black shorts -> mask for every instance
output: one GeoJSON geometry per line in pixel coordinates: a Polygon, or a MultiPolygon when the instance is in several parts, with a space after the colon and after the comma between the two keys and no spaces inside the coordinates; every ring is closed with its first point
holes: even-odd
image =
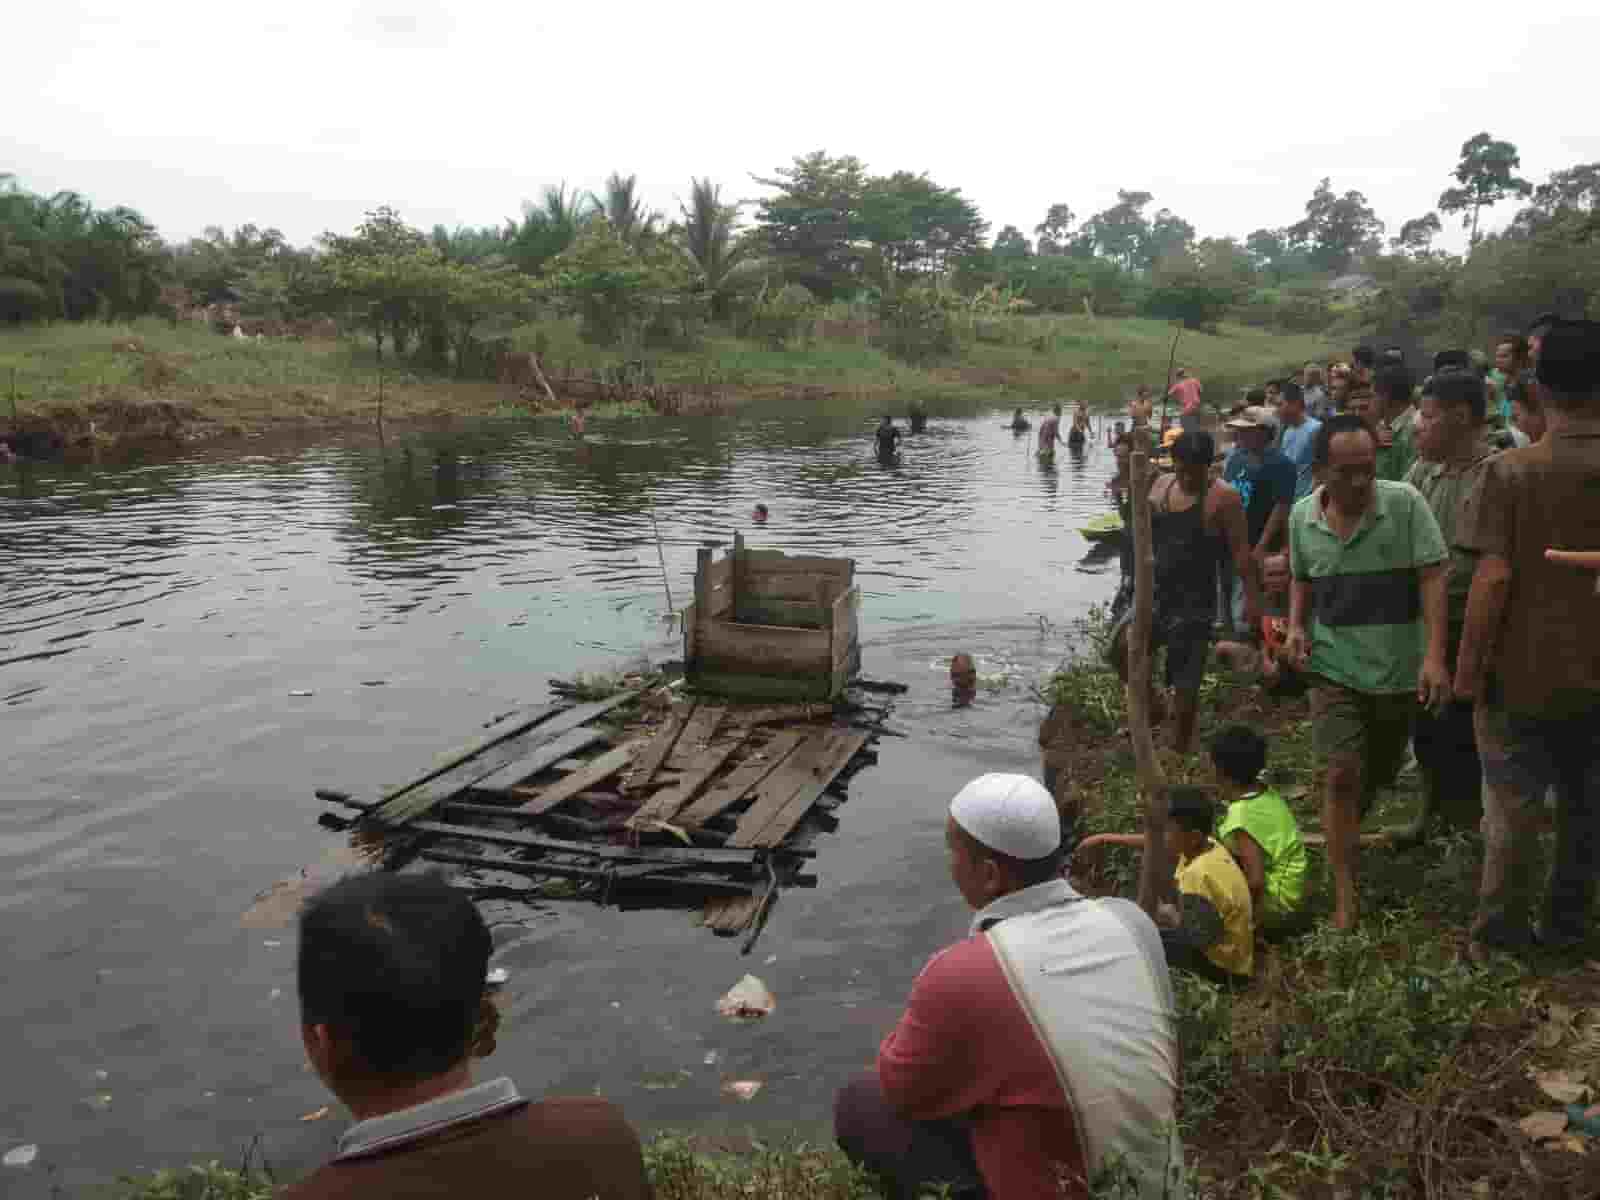
{"type": "MultiPolygon", "coordinates": [[[[1156,613],[1152,622],[1150,649],[1152,653],[1164,648],[1166,652],[1164,674],[1165,685],[1179,692],[1197,693],[1203,680],[1212,634],[1212,618],[1199,615],[1169,617],[1156,613]]],[[[1131,606],[1118,620],[1113,629],[1113,645],[1119,639],[1125,639],[1132,622],[1131,606]]]]}

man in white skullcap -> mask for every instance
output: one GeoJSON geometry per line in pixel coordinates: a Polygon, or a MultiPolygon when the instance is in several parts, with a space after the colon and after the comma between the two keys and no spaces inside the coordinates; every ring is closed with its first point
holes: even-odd
{"type": "Polygon", "coordinates": [[[952,800],[945,829],[951,876],[975,914],[968,937],[933,956],[917,978],[902,1018],[880,1047],[875,1070],[844,1087],[836,1102],[834,1131],[844,1152],[880,1177],[891,1200],[946,1183],[957,1196],[979,1190],[1003,1200],[1082,1200],[1092,1184],[1121,1180],[1120,1194],[1145,1200],[1181,1200],[1185,1193],[1176,1119],[1178,1060],[1176,1009],[1158,930],[1140,908],[1122,899],[1085,899],[1059,876],[1062,836],[1058,811],[1049,792],[1026,775],[986,774],[969,783],[952,800]]]}

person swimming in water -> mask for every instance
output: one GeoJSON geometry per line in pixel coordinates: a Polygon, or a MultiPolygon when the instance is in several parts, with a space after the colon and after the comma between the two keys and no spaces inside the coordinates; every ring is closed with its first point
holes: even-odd
{"type": "Polygon", "coordinates": [[[1031,429],[1031,424],[1025,416],[1022,408],[1017,408],[1008,427],[1013,433],[1022,433],[1031,429]]]}

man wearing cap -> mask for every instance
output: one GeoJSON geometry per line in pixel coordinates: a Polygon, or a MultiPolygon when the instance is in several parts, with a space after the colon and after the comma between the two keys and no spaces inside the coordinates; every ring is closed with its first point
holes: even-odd
{"type": "Polygon", "coordinates": [[[1175,1003],[1157,928],[1138,907],[1123,899],[1086,899],[1058,876],[1061,833],[1055,802],[1040,784],[1026,776],[989,773],[967,784],[950,803],[945,834],[952,880],[975,914],[968,937],[932,957],[915,981],[904,1013],[879,1050],[875,1071],[843,1088],[835,1106],[836,1137],[847,1154],[885,1179],[888,1197],[909,1199],[945,1183],[957,1194],[981,1186],[989,1196],[1009,1200],[1085,1200],[1108,1175],[1133,1187],[1115,1194],[1149,1200],[1180,1200],[1185,1195],[1177,1119],[1178,1051],[1175,1003]]]}
{"type": "MultiPolygon", "coordinates": [[[[1277,432],[1277,415],[1265,406],[1251,406],[1226,423],[1235,438],[1235,448],[1224,473],[1224,480],[1238,492],[1245,511],[1251,563],[1258,578],[1263,559],[1283,541],[1290,506],[1294,503],[1298,474],[1294,463],[1272,444],[1277,432]]],[[[1258,631],[1244,622],[1244,590],[1242,580],[1235,579],[1231,599],[1233,625],[1242,626],[1245,637],[1254,637],[1258,631]]]]}
{"type": "Polygon", "coordinates": [[[1555,860],[1537,938],[1554,948],[1578,945],[1590,931],[1600,833],[1600,595],[1584,575],[1546,557],[1547,549],[1600,550],[1600,323],[1555,321],[1544,332],[1535,370],[1548,429],[1542,441],[1489,458],[1478,486],[1471,522],[1457,537],[1479,556],[1470,591],[1455,678],[1456,693],[1478,699],[1473,719],[1485,777],[1485,861],[1468,956],[1479,961],[1492,949],[1520,950],[1534,941],[1530,920],[1540,811],[1547,788],[1554,787],[1557,805],[1555,860]]]}

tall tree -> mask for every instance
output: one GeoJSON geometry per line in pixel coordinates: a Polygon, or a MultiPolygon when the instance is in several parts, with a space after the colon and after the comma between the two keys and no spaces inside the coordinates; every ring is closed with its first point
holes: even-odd
{"type": "Polygon", "coordinates": [[[1038,254],[1065,254],[1076,217],[1066,203],[1055,203],[1050,206],[1044,219],[1033,231],[1038,241],[1038,254]]]}
{"type": "Polygon", "coordinates": [[[689,205],[680,207],[682,220],[676,231],[684,251],[698,275],[698,286],[708,296],[712,314],[719,317],[726,316],[732,299],[740,290],[758,285],[766,266],[753,252],[750,239],[740,237],[737,229],[738,205],[723,204],[719,187],[708,179],[691,179],[689,205]]]}
{"type": "Polygon", "coordinates": [[[753,177],[757,183],[776,193],[757,202],[757,229],[767,252],[785,268],[790,276],[816,294],[827,299],[849,286],[858,275],[861,259],[861,210],[869,179],[864,163],[852,155],[833,157],[822,151],[796,157],[790,166],[776,168],[771,177],[753,177]]]}
{"type": "Polygon", "coordinates": [[[566,184],[545,186],[538,205],[524,201],[521,221],[508,221],[504,238],[507,257],[525,273],[538,275],[551,260],[571,246],[595,211],[590,198],[574,189],[569,193],[566,184]]]}
{"type": "Polygon", "coordinates": [[[1005,225],[996,237],[993,246],[993,253],[996,259],[1003,262],[1011,260],[1026,259],[1032,254],[1033,250],[1027,238],[1013,225],[1005,225]]]}
{"type": "Polygon", "coordinates": [[[962,196],[959,189],[942,187],[924,175],[902,171],[869,179],[862,195],[860,211],[860,234],[882,254],[883,264],[898,276],[943,274],[953,257],[979,250],[988,227],[975,205],[962,196]]]}
{"type": "Polygon", "coordinates": [[[637,247],[655,234],[662,218],[660,213],[648,209],[637,194],[637,174],[623,175],[614,171],[607,179],[603,195],[589,193],[589,203],[592,210],[607,219],[619,238],[627,245],[637,247]]]}
{"type": "Polygon", "coordinates": [[[1194,244],[1196,232],[1193,226],[1167,208],[1161,208],[1150,221],[1144,241],[1139,250],[1140,266],[1151,267],[1168,256],[1187,253],[1194,244]]]}
{"type": "Polygon", "coordinates": [[[1308,246],[1310,263],[1320,270],[1338,272],[1347,270],[1360,255],[1375,250],[1384,227],[1362,193],[1353,189],[1339,196],[1332,191],[1330,178],[1324,177],[1305,206],[1306,217],[1286,230],[1291,239],[1308,246]]]}
{"type": "Polygon", "coordinates": [[[1402,224],[1400,231],[1391,243],[1395,250],[1421,256],[1429,252],[1432,240],[1442,232],[1442,225],[1437,213],[1430,212],[1421,217],[1408,220],[1402,224]]]}
{"type": "Polygon", "coordinates": [[[1520,166],[1520,156],[1514,144],[1494,139],[1486,132],[1481,132],[1462,144],[1459,160],[1453,174],[1459,186],[1443,191],[1437,204],[1442,212],[1462,214],[1463,227],[1469,229],[1469,245],[1475,246],[1479,239],[1479,222],[1481,211],[1512,195],[1527,196],[1533,193],[1533,185],[1512,173],[1520,166]]]}
{"type": "Polygon", "coordinates": [[[1125,269],[1132,270],[1144,263],[1151,226],[1143,211],[1153,199],[1151,192],[1118,189],[1118,204],[1091,217],[1084,225],[1080,237],[1092,245],[1095,252],[1116,262],[1125,269]]]}

